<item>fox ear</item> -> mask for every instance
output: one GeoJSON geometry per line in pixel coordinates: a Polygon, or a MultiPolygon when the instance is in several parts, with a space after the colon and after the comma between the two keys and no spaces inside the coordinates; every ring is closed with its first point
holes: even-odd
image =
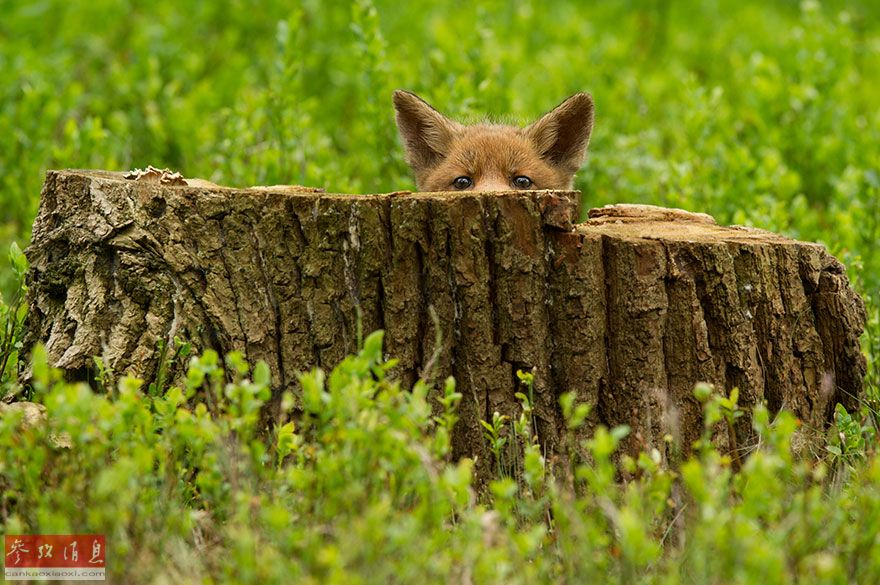
{"type": "Polygon", "coordinates": [[[525,129],[526,134],[532,141],[543,158],[573,174],[579,169],[583,162],[593,127],[594,107],[591,95],[586,93],[579,93],[570,97],[558,106],[525,129]]]}
{"type": "Polygon", "coordinates": [[[399,132],[405,148],[407,161],[418,176],[420,172],[435,166],[446,154],[455,132],[460,129],[460,125],[448,119],[415,94],[397,89],[393,94],[393,101],[396,112],[396,119],[399,132]]]}

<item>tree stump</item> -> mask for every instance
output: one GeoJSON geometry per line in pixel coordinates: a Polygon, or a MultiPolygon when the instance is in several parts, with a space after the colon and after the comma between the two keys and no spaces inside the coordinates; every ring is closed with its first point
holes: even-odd
{"type": "MultiPolygon", "coordinates": [[[[199,349],[240,350],[250,360],[268,362],[277,391],[297,389],[296,372],[316,366],[329,368],[357,347],[358,318],[364,332],[384,328],[387,354],[400,360],[396,371],[403,385],[411,385],[423,372],[435,349],[435,312],[444,341],[433,369],[435,381],[454,375],[463,398],[453,442],[455,455],[477,457],[479,470],[495,466],[479,424],[496,412],[518,417],[518,370],[533,371],[536,431],[548,455],[561,454],[565,429],[557,399],[568,390],[594,409],[578,436],[590,436],[597,424],[632,426],[625,450],[654,446],[665,455],[670,433],[686,451],[702,430],[700,407],[692,395],[695,382],[709,382],[722,392],[738,387],[744,409],[765,400],[771,411],[792,410],[807,428],[822,433],[837,401],[853,409],[862,391],[865,363],[858,342],[866,319],[862,301],[849,285],[843,266],[820,245],[795,241],[759,229],[717,226],[710,216],[652,207],[619,205],[590,211],[587,222],[576,225],[578,192],[326,194],[281,187],[230,189],[203,182],[126,180],[121,174],[89,171],[51,171],[47,176],[30,248],[28,343],[44,342],[51,362],[73,379],[87,379],[96,354],[113,370],[153,379],[158,367],[157,341],[182,337],[199,349]]],[[[735,426],[740,448],[753,443],[748,415],[735,426]]]]}

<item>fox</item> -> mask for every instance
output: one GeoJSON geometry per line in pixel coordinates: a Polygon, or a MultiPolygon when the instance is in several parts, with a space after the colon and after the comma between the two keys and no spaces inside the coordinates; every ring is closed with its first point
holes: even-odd
{"type": "Polygon", "coordinates": [[[594,105],[590,93],[576,93],[526,127],[487,123],[464,125],[449,119],[417,95],[406,90],[396,90],[393,95],[396,122],[404,149],[406,161],[413,172],[418,191],[450,191],[571,190],[576,174],[584,162],[593,127],[594,105]]]}

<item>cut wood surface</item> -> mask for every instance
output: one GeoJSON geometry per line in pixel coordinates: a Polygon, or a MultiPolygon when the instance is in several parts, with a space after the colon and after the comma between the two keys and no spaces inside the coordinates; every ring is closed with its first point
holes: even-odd
{"type": "MultiPolygon", "coordinates": [[[[625,448],[656,447],[664,457],[677,444],[685,450],[702,431],[701,412],[692,392],[695,382],[710,382],[720,391],[738,387],[743,408],[765,401],[773,412],[785,407],[797,414],[806,430],[822,433],[837,401],[852,409],[861,393],[866,366],[858,344],[865,320],[863,303],[848,282],[843,266],[820,245],[800,242],[757,229],[719,226],[707,215],[643,206],[615,206],[590,211],[588,221],[577,225],[577,192],[330,194],[285,187],[230,189],[205,182],[183,185],[125,179],[121,173],[52,170],[47,176],[30,248],[28,343],[44,342],[51,362],[73,379],[88,379],[96,354],[115,372],[155,378],[158,340],[187,339],[198,349],[241,350],[250,361],[265,360],[272,370],[277,399],[284,388],[297,392],[297,372],[316,366],[329,368],[357,347],[359,318],[363,332],[384,328],[386,354],[400,360],[395,372],[405,386],[424,374],[435,348],[435,312],[443,345],[430,373],[437,383],[453,375],[463,396],[454,439],[455,455],[477,457],[479,472],[495,465],[479,424],[495,413],[519,415],[517,370],[533,370],[537,432],[548,456],[561,455],[564,428],[557,397],[568,390],[594,408],[579,436],[589,437],[597,424],[632,426],[625,448]]],[[[736,424],[737,447],[746,449],[754,443],[748,415],[736,424]]]]}

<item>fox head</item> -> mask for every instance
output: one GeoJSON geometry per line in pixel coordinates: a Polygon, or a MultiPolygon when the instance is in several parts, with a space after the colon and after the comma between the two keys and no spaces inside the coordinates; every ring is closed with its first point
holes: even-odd
{"type": "Polygon", "coordinates": [[[571,189],[574,177],[584,160],[592,129],[594,108],[591,95],[584,93],[575,94],[526,128],[485,123],[465,125],[450,120],[413,93],[399,90],[393,94],[397,125],[406,151],[406,159],[414,173],[420,191],[442,191],[461,190],[494,191],[521,189],[571,189]]]}

